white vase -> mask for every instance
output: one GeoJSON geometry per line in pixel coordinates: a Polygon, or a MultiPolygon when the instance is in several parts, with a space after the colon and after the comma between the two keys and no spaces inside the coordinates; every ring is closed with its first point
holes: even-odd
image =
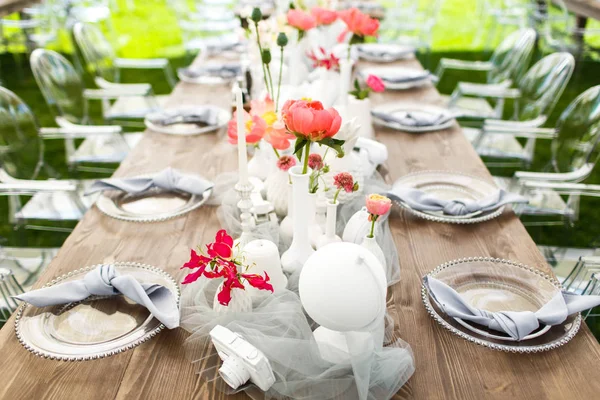
{"type": "Polygon", "coordinates": [[[384,273],[387,269],[387,265],[383,251],[376,241],[375,237],[369,237],[367,234],[362,241],[361,246],[369,250],[373,254],[374,254],[384,269],[384,273]]]}
{"type": "Polygon", "coordinates": [[[278,217],[283,218],[288,214],[288,207],[289,177],[288,172],[277,169],[277,171],[272,172],[267,178],[265,182],[266,190],[266,198],[273,206],[278,217]]]}
{"type": "Polygon", "coordinates": [[[329,166],[329,172],[323,176],[323,178],[329,187],[333,189],[328,192],[328,198],[331,200],[335,194],[336,190],[334,183],[334,178],[338,173],[345,172],[349,172],[359,186],[358,191],[348,193],[343,190],[340,193],[338,197],[338,202],[343,204],[357,196],[362,195],[365,179],[361,160],[357,152],[352,151],[345,153],[344,157],[338,158],[333,151],[327,154],[325,161],[329,166]]]}
{"type": "MultiPolygon", "coordinates": [[[[357,244],[361,244],[365,235],[369,234],[371,223],[368,219],[369,214],[365,206],[362,209],[357,211],[347,222],[342,236],[343,241],[357,244]]],[[[375,236],[379,235],[381,230],[381,217],[375,222],[375,236]]]]}
{"type": "Polygon", "coordinates": [[[309,231],[310,213],[308,185],[310,173],[302,174],[302,166],[296,166],[289,169],[289,174],[292,180],[293,204],[293,238],[289,249],[283,254],[281,259],[283,270],[288,273],[293,273],[300,270],[309,256],[315,253],[310,243],[309,231]]]}
{"type": "MultiPolygon", "coordinates": [[[[282,270],[279,252],[276,244],[268,240],[262,239],[250,241],[244,248],[243,252],[245,264],[249,267],[247,273],[252,274],[257,274],[263,276],[267,273],[270,279],[270,283],[273,287],[275,293],[283,291],[287,286],[288,280],[282,270]]],[[[262,299],[271,293],[269,291],[261,290],[247,284],[246,289],[251,295],[253,299],[262,299]]]]}
{"type": "MultiPolygon", "coordinates": [[[[279,231],[282,242],[289,245],[291,243],[293,236],[293,222],[294,216],[293,199],[293,185],[288,180],[287,189],[287,215],[283,219],[280,224],[280,229],[279,231]]],[[[289,173],[287,178],[289,180],[289,173]]]]}
{"type": "Polygon", "coordinates": [[[330,200],[327,204],[327,213],[326,226],[325,233],[319,237],[316,244],[316,248],[319,249],[330,243],[341,242],[341,238],[336,235],[337,211],[338,203],[333,204],[330,200]]]}
{"type": "MultiPolygon", "coordinates": [[[[231,289],[231,299],[228,305],[226,306],[220,304],[217,297],[222,288],[223,288],[224,282],[219,285],[219,286],[215,294],[213,305],[213,311],[221,313],[237,313],[248,312],[252,311],[252,298],[250,294],[247,290],[237,288],[231,289]]],[[[250,285],[245,281],[245,288],[250,285]]]]}
{"type": "Polygon", "coordinates": [[[369,98],[358,100],[355,96],[349,95],[348,99],[347,114],[356,118],[356,122],[361,126],[357,135],[370,139],[374,139],[374,131],[372,123],[371,110],[371,103],[369,98]]]}
{"type": "Polygon", "coordinates": [[[255,147],[254,156],[248,161],[248,175],[256,177],[263,181],[266,180],[272,171],[274,164],[271,155],[268,151],[268,145],[261,141],[256,149],[255,147]]]}
{"type": "Polygon", "coordinates": [[[309,193],[307,201],[308,214],[309,232],[310,243],[313,248],[316,248],[316,244],[317,240],[323,233],[323,231],[319,225],[317,221],[316,214],[316,207],[317,193],[309,193]]]}

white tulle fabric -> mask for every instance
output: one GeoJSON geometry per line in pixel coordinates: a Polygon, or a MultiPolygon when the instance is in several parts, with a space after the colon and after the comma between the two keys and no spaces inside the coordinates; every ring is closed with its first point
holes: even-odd
{"type": "MultiPolygon", "coordinates": [[[[415,367],[412,351],[407,343],[398,338],[392,319],[387,316],[385,332],[374,332],[368,342],[354,343],[349,339],[350,362],[343,364],[333,364],[323,359],[312,332],[316,325],[305,316],[299,297],[292,291],[288,290],[269,296],[255,304],[252,312],[223,314],[212,311],[212,300],[219,282],[203,278],[184,288],[181,303],[181,326],[191,334],[184,345],[192,362],[198,365],[198,373],[218,390],[228,394],[243,390],[253,399],[282,399],[323,400],[336,398],[364,400],[378,400],[391,398],[406,382],[414,372],[415,367]],[[218,324],[240,334],[250,343],[262,351],[269,360],[276,379],[275,384],[265,393],[250,383],[236,390],[231,389],[220,378],[217,371],[221,363],[216,352],[209,343],[209,331],[218,324]],[[384,343],[378,342],[377,338],[385,337],[384,343]]],[[[339,351],[332,348],[331,352],[339,351]]]]}

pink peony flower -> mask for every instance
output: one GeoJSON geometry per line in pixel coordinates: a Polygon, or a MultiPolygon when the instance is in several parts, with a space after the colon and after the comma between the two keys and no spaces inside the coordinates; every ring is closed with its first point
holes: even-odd
{"type": "MultiPolygon", "coordinates": [[[[355,35],[362,37],[367,36],[378,36],[379,21],[363,13],[356,8],[351,8],[338,13],[339,18],[344,21],[347,27],[347,31],[351,32],[355,35]]],[[[345,32],[344,35],[340,35],[341,37],[345,36],[345,32]]]]}
{"type": "Polygon", "coordinates": [[[252,100],[250,114],[253,118],[258,117],[265,122],[258,125],[257,129],[264,128],[262,134],[263,138],[277,150],[284,150],[290,147],[290,140],[294,139],[293,135],[288,133],[283,122],[275,111],[275,105],[272,99],[267,96],[264,101],[252,100]]]}
{"type": "Polygon", "coordinates": [[[314,16],[302,10],[298,9],[290,9],[287,14],[287,20],[289,25],[301,31],[307,31],[317,26],[317,21],[314,16]]]}
{"type": "Polygon", "coordinates": [[[371,194],[367,196],[366,202],[366,206],[369,213],[375,216],[379,216],[384,215],[390,210],[391,206],[391,200],[384,196],[377,194],[371,194]]]}
{"type": "Polygon", "coordinates": [[[329,25],[337,20],[338,16],[336,11],[320,7],[314,7],[311,9],[311,13],[315,18],[318,25],[329,25]]]}
{"type": "Polygon", "coordinates": [[[350,193],[354,191],[354,182],[353,178],[351,174],[347,172],[341,172],[334,176],[334,186],[338,189],[343,189],[345,192],[350,193]]]}
{"type": "MultiPolygon", "coordinates": [[[[246,142],[249,144],[254,144],[259,142],[263,137],[267,128],[266,122],[258,116],[253,116],[244,110],[244,116],[246,136],[246,142]]],[[[227,134],[228,134],[229,143],[233,144],[237,144],[238,135],[237,128],[237,111],[235,111],[231,120],[229,121],[227,134]]]]}
{"type": "Polygon", "coordinates": [[[296,165],[296,160],[293,156],[285,155],[281,157],[280,157],[278,161],[277,162],[277,166],[280,170],[285,171],[287,171],[292,167],[296,165]]]}
{"type": "Polygon", "coordinates": [[[313,171],[320,170],[323,168],[324,164],[321,155],[317,154],[318,153],[314,153],[309,155],[308,165],[313,171]]]}
{"type": "Polygon", "coordinates": [[[284,105],[281,112],[285,124],[289,132],[293,133],[298,136],[301,136],[310,141],[319,141],[324,139],[333,137],[339,130],[341,125],[341,118],[338,112],[334,108],[324,109],[322,103],[318,101],[294,100],[288,100],[284,105]]]}
{"type": "Polygon", "coordinates": [[[382,80],[377,76],[373,75],[369,75],[366,80],[366,83],[372,91],[377,92],[382,92],[385,90],[385,86],[382,80]]]}

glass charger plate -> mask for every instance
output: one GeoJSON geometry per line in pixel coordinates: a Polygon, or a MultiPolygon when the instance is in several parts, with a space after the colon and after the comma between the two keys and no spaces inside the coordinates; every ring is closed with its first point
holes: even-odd
{"type": "Polygon", "coordinates": [[[235,69],[239,69],[239,73],[243,72],[239,64],[235,65],[232,64],[226,65],[222,63],[217,63],[213,62],[202,65],[202,67],[195,68],[191,67],[178,69],[177,73],[180,80],[189,83],[204,85],[218,85],[228,83],[234,81],[237,77],[237,73],[232,71],[235,69]],[[226,67],[230,68],[225,71],[222,69],[226,67]]]}
{"type": "MultiPolygon", "coordinates": [[[[489,196],[498,191],[497,187],[478,178],[456,172],[442,171],[422,171],[420,172],[412,173],[400,178],[397,182],[405,186],[415,188],[436,196],[443,199],[452,200],[461,199],[478,200],[489,196]]],[[[503,206],[495,210],[491,210],[486,212],[475,212],[470,214],[459,216],[446,215],[441,211],[420,211],[412,208],[404,202],[397,202],[397,204],[404,208],[409,212],[417,216],[431,221],[438,222],[460,224],[469,224],[487,221],[497,217],[503,213],[505,207],[503,206]]]]}
{"type": "Polygon", "coordinates": [[[227,125],[231,117],[231,113],[223,108],[209,105],[201,106],[185,106],[156,112],[147,115],[144,121],[146,127],[156,132],[166,134],[187,136],[208,133],[219,129],[227,125]],[[161,125],[152,121],[157,119],[173,117],[179,114],[184,114],[190,112],[201,112],[205,110],[216,114],[217,123],[213,125],[202,123],[189,123],[181,122],[168,125],[161,125]]]}
{"type": "MultiPolygon", "coordinates": [[[[24,303],[18,309],[15,321],[15,330],[20,343],[28,350],[40,357],[68,361],[81,361],[101,358],[113,355],[132,348],[152,338],[163,329],[164,325],[152,316],[147,309],[122,296],[90,297],[84,301],[40,308],[24,303]]],[[[142,283],[157,283],[166,287],[174,293],[178,303],[180,294],[177,283],[169,274],[155,267],[137,263],[114,263],[118,273],[131,275],[142,283]]],[[[94,265],[70,272],[55,279],[44,287],[50,286],[69,281],[82,279],[87,273],[98,266],[94,265]]]]}
{"type": "Polygon", "coordinates": [[[357,50],[360,57],[365,60],[373,62],[391,62],[412,57],[416,51],[414,47],[410,46],[396,44],[376,43],[368,43],[364,44],[357,45],[357,50]]]}
{"type": "Polygon", "coordinates": [[[208,199],[212,193],[212,189],[207,189],[202,195],[198,195],[180,192],[167,191],[155,188],[141,194],[131,194],[119,192],[105,193],[100,194],[95,204],[101,212],[110,217],[121,220],[132,222],[157,222],[166,220],[183,215],[203,205],[208,199]]]}
{"type": "Polygon", "coordinates": [[[400,117],[410,113],[417,115],[422,114],[429,116],[439,116],[441,115],[451,118],[444,123],[424,126],[416,126],[404,125],[395,121],[386,121],[374,115],[372,116],[375,123],[392,129],[413,133],[419,133],[436,131],[446,129],[452,127],[455,123],[453,115],[451,111],[445,108],[424,104],[400,102],[381,105],[376,107],[371,111],[378,113],[382,113],[390,115],[396,115],[400,117]]]}
{"type": "Polygon", "coordinates": [[[404,90],[423,86],[429,84],[431,81],[431,73],[426,70],[421,70],[410,68],[395,66],[393,67],[385,66],[362,68],[359,73],[362,79],[365,80],[370,75],[374,75],[380,77],[384,82],[386,89],[393,90],[404,90]],[[403,80],[399,82],[390,82],[389,79],[397,79],[402,76],[403,80]]]}
{"type": "MultiPolygon", "coordinates": [[[[515,262],[492,258],[481,257],[455,260],[441,265],[428,274],[449,285],[467,299],[476,307],[493,311],[536,311],[552,297],[562,287],[558,281],[539,270],[515,262]]],[[[530,353],[550,350],[565,344],[575,336],[581,325],[581,317],[579,313],[569,316],[562,324],[550,327],[543,327],[520,342],[509,339],[500,339],[503,333],[469,323],[468,327],[443,313],[429,294],[426,287],[422,284],[422,300],[429,314],[441,325],[452,333],[472,342],[496,350],[518,353],[530,353]]]]}

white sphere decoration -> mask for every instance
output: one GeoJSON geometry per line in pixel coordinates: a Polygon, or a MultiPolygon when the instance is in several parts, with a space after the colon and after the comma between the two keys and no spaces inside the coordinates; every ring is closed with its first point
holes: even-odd
{"type": "Polygon", "coordinates": [[[387,285],[383,266],[370,251],[357,244],[344,242],[330,244],[318,250],[309,257],[302,268],[299,280],[299,294],[304,308],[313,320],[323,327],[339,332],[369,330],[381,323],[385,314],[387,285]]]}

